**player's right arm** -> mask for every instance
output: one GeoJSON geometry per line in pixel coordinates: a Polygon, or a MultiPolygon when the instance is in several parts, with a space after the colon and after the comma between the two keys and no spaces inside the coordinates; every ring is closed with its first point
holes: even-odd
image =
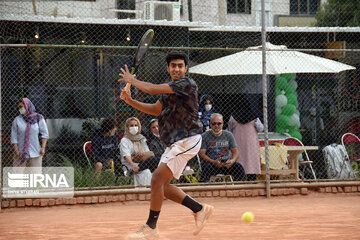
{"type": "Polygon", "coordinates": [[[147,93],[151,95],[160,94],[173,94],[174,92],[171,87],[167,83],[159,84],[154,84],[136,79],[136,75],[131,74],[129,70],[127,65],[125,65],[125,67],[120,69],[123,72],[118,75],[122,78],[117,81],[121,82],[125,82],[130,84],[134,86],[142,91],[147,93]]]}
{"type": "Polygon", "coordinates": [[[124,89],[123,88],[120,98],[123,100],[128,104],[137,109],[145,113],[156,116],[160,115],[160,114],[162,110],[162,105],[160,101],[159,100],[154,104],[150,104],[141,102],[136,100],[131,97],[131,92],[124,89]]]}

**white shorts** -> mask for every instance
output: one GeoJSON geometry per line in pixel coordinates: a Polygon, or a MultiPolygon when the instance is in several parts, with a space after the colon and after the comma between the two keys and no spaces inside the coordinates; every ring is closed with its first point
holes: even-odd
{"type": "Polygon", "coordinates": [[[199,152],[201,145],[202,138],[200,134],[198,134],[178,141],[174,143],[169,147],[166,148],[160,159],[160,163],[166,163],[168,167],[169,167],[173,174],[174,178],[179,179],[188,161],[195,156],[199,152]]]}

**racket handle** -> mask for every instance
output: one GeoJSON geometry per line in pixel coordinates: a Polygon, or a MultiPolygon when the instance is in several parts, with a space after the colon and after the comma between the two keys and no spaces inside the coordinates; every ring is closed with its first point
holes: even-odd
{"type": "Polygon", "coordinates": [[[125,87],[124,86],[125,91],[129,91],[131,86],[130,82],[129,84],[128,82],[125,87]]]}

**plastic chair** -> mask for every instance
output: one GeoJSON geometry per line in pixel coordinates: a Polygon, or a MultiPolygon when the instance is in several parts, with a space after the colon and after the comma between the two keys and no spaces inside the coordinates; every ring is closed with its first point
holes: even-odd
{"type": "Polygon", "coordinates": [[[343,164],[342,163],[340,174],[343,169],[344,165],[345,165],[345,161],[356,162],[360,162],[360,139],[355,134],[351,133],[344,133],[341,139],[342,146],[344,147],[346,156],[345,157],[343,164]]]}
{"type": "Polygon", "coordinates": [[[84,143],[83,147],[83,151],[86,158],[90,167],[92,167],[89,157],[89,156],[92,152],[91,143],[91,141],[88,141],[84,143]]]}
{"type": "MultiPolygon", "coordinates": [[[[317,178],[312,166],[313,161],[310,161],[309,157],[306,150],[304,148],[304,152],[306,159],[303,161],[299,161],[299,165],[301,166],[302,165],[303,167],[302,172],[302,176],[303,180],[305,176],[305,170],[307,166],[309,166],[313,175],[314,179],[316,180],[317,178]]],[[[304,147],[304,145],[303,144],[301,141],[296,138],[290,137],[289,137],[284,140],[283,144],[289,146],[300,146],[304,147]]]]}

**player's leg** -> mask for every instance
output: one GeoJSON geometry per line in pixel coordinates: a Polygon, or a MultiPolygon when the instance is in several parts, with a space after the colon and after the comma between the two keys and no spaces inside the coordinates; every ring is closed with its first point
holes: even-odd
{"type": "Polygon", "coordinates": [[[151,182],[151,195],[150,210],[148,219],[146,223],[142,226],[140,228],[136,233],[128,235],[126,239],[128,240],[133,239],[156,239],[160,233],[156,227],[157,221],[159,217],[161,208],[163,202],[164,196],[164,186],[169,184],[173,178],[173,175],[171,171],[164,162],[160,164],[153,174],[151,182]]]}
{"type": "Polygon", "coordinates": [[[170,184],[171,180],[173,179],[173,175],[172,172],[165,163],[160,163],[160,164],[153,174],[151,182],[151,196],[150,209],[156,211],[160,211],[161,209],[162,204],[164,196],[164,190],[165,186],[170,184]]]}
{"type": "MultiPolygon", "coordinates": [[[[176,142],[169,151],[165,151],[161,160],[162,162],[166,162],[169,168],[173,174],[174,178],[178,179],[183,171],[188,161],[196,155],[200,149],[201,143],[201,136],[197,135],[184,139],[180,142],[176,142]]],[[[213,207],[209,205],[205,204],[201,204],[189,196],[185,194],[182,190],[174,186],[168,184],[164,186],[164,193],[167,198],[183,205],[187,207],[193,211],[195,219],[195,228],[193,234],[196,235],[201,231],[204,226],[206,222],[213,212],[213,207]]]]}

